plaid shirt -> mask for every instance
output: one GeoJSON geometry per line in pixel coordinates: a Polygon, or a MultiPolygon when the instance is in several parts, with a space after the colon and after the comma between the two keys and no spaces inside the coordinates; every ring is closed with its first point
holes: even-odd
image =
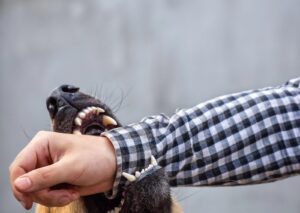
{"type": "Polygon", "coordinates": [[[300,78],[289,80],[286,84],[276,87],[271,87],[228,95],[216,98],[189,109],[180,110],[169,118],[162,114],[145,118],[140,122],[112,130],[103,134],[111,140],[116,151],[118,169],[115,181],[112,198],[120,188],[128,183],[121,175],[123,171],[131,174],[148,166],[150,162],[150,156],[154,155],[169,177],[171,186],[187,185],[198,186],[255,184],[272,181],[289,176],[300,173],[300,78]]]}

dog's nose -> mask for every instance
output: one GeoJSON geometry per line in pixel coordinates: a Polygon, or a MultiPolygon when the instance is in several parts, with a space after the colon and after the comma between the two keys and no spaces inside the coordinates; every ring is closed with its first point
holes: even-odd
{"type": "Polygon", "coordinates": [[[57,89],[59,89],[63,92],[68,93],[74,93],[78,92],[80,88],[72,85],[62,85],[62,86],[57,89]]]}
{"type": "Polygon", "coordinates": [[[68,97],[73,95],[78,92],[80,88],[72,85],[62,85],[53,91],[51,95],[48,98],[46,102],[47,108],[49,112],[51,118],[53,119],[61,106],[62,108],[63,106],[68,104],[65,100],[69,98],[68,97]]]}

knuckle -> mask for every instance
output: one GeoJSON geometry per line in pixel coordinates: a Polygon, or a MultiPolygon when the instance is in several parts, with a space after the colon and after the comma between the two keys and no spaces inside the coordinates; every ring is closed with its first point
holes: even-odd
{"type": "Polygon", "coordinates": [[[45,170],[41,171],[42,170],[37,170],[35,171],[36,175],[35,174],[36,178],[33,179],[36,179],[36,184],[40,186],[38,187],[41,187],[45,181],[46,183],[47,179],[48,181],[50,177],[50,172],[45,170]]]}
{"type": "Polygon", "coordinates": [[[8,168],[9,174],[11,174],[14,169],[14,167],[13,163],[11,163],[8,168]]]}
{"type": "Polygon", "coordinates": [[[36,135],[36,137],[41,138],[39,137],[44,137],[49,133],[46,131],[43,130],[39,131],[36,135]]]}
{"type": "Polygon", "coordinates": [[[40,176],[42,180],[46,181],[52,178],[53,177],[52,174],[51,170],[44,170],[40,172],[40,176]]]}
{"type": "Polygon", "coordinates": [[[46,141],[50,141],[51,133],[47,131],[42,131],[44,130],[40,131],[37,133],[36,134],[33,139],[34,143],[44,143],[46,141]]]}

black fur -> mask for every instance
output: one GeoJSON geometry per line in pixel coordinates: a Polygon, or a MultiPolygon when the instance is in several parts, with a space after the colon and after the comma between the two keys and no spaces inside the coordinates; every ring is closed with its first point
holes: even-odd
{"type": "MultiPolygon", "coordinates": [[[[167,176],[165,174],[162,168],[156,166],[143,174],[135,181],[117,195],[114,199],[107,199],[103,193],[83,197],[84,204],[88,213],[105,213],[115,207],[119,206],[123,195],[125,200],[120,213],[155,213],[159,212],[166,213],[171,213],[171,204],[170,189],[167,176]]],[[[72,133],[74,126],[74,121],[79,111],[87,107],[92,106],[100,107],[105,110],[105,114],[113,118],[117,121],[117,127],[121,126],[121,124],[113,114],[109,107],[100,101],[79,91],[78,87],[68,85],[64,85],[56,89],[55,89],[47,100],[47,108],[53,124],[53,131],[65,133],[72,133]]]]}

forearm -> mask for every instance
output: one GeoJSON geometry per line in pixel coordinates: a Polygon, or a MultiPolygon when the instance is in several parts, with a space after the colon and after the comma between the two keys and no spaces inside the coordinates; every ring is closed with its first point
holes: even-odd
{"type": "Polygon", "coordinates": [[[270,181],[300,172],[300,96],[299,79],[291,81],[287,84],[279,87],[248,91],[220,97],[198,105],[190,109],[179,111],[170,118],[163,115],[148,117],[140,122],[126,127],[113,130],[103,134],[111,140],[116,150],[118,166],[118,172],[115,184],[115,188],[124,184],[121,174],[122,171],[133,173],[147,166],[151,155],[155,156],[158,162],[165,170],[170,178],[171,186],[184,185],[227,185],[250,184],[270,181]]]}

